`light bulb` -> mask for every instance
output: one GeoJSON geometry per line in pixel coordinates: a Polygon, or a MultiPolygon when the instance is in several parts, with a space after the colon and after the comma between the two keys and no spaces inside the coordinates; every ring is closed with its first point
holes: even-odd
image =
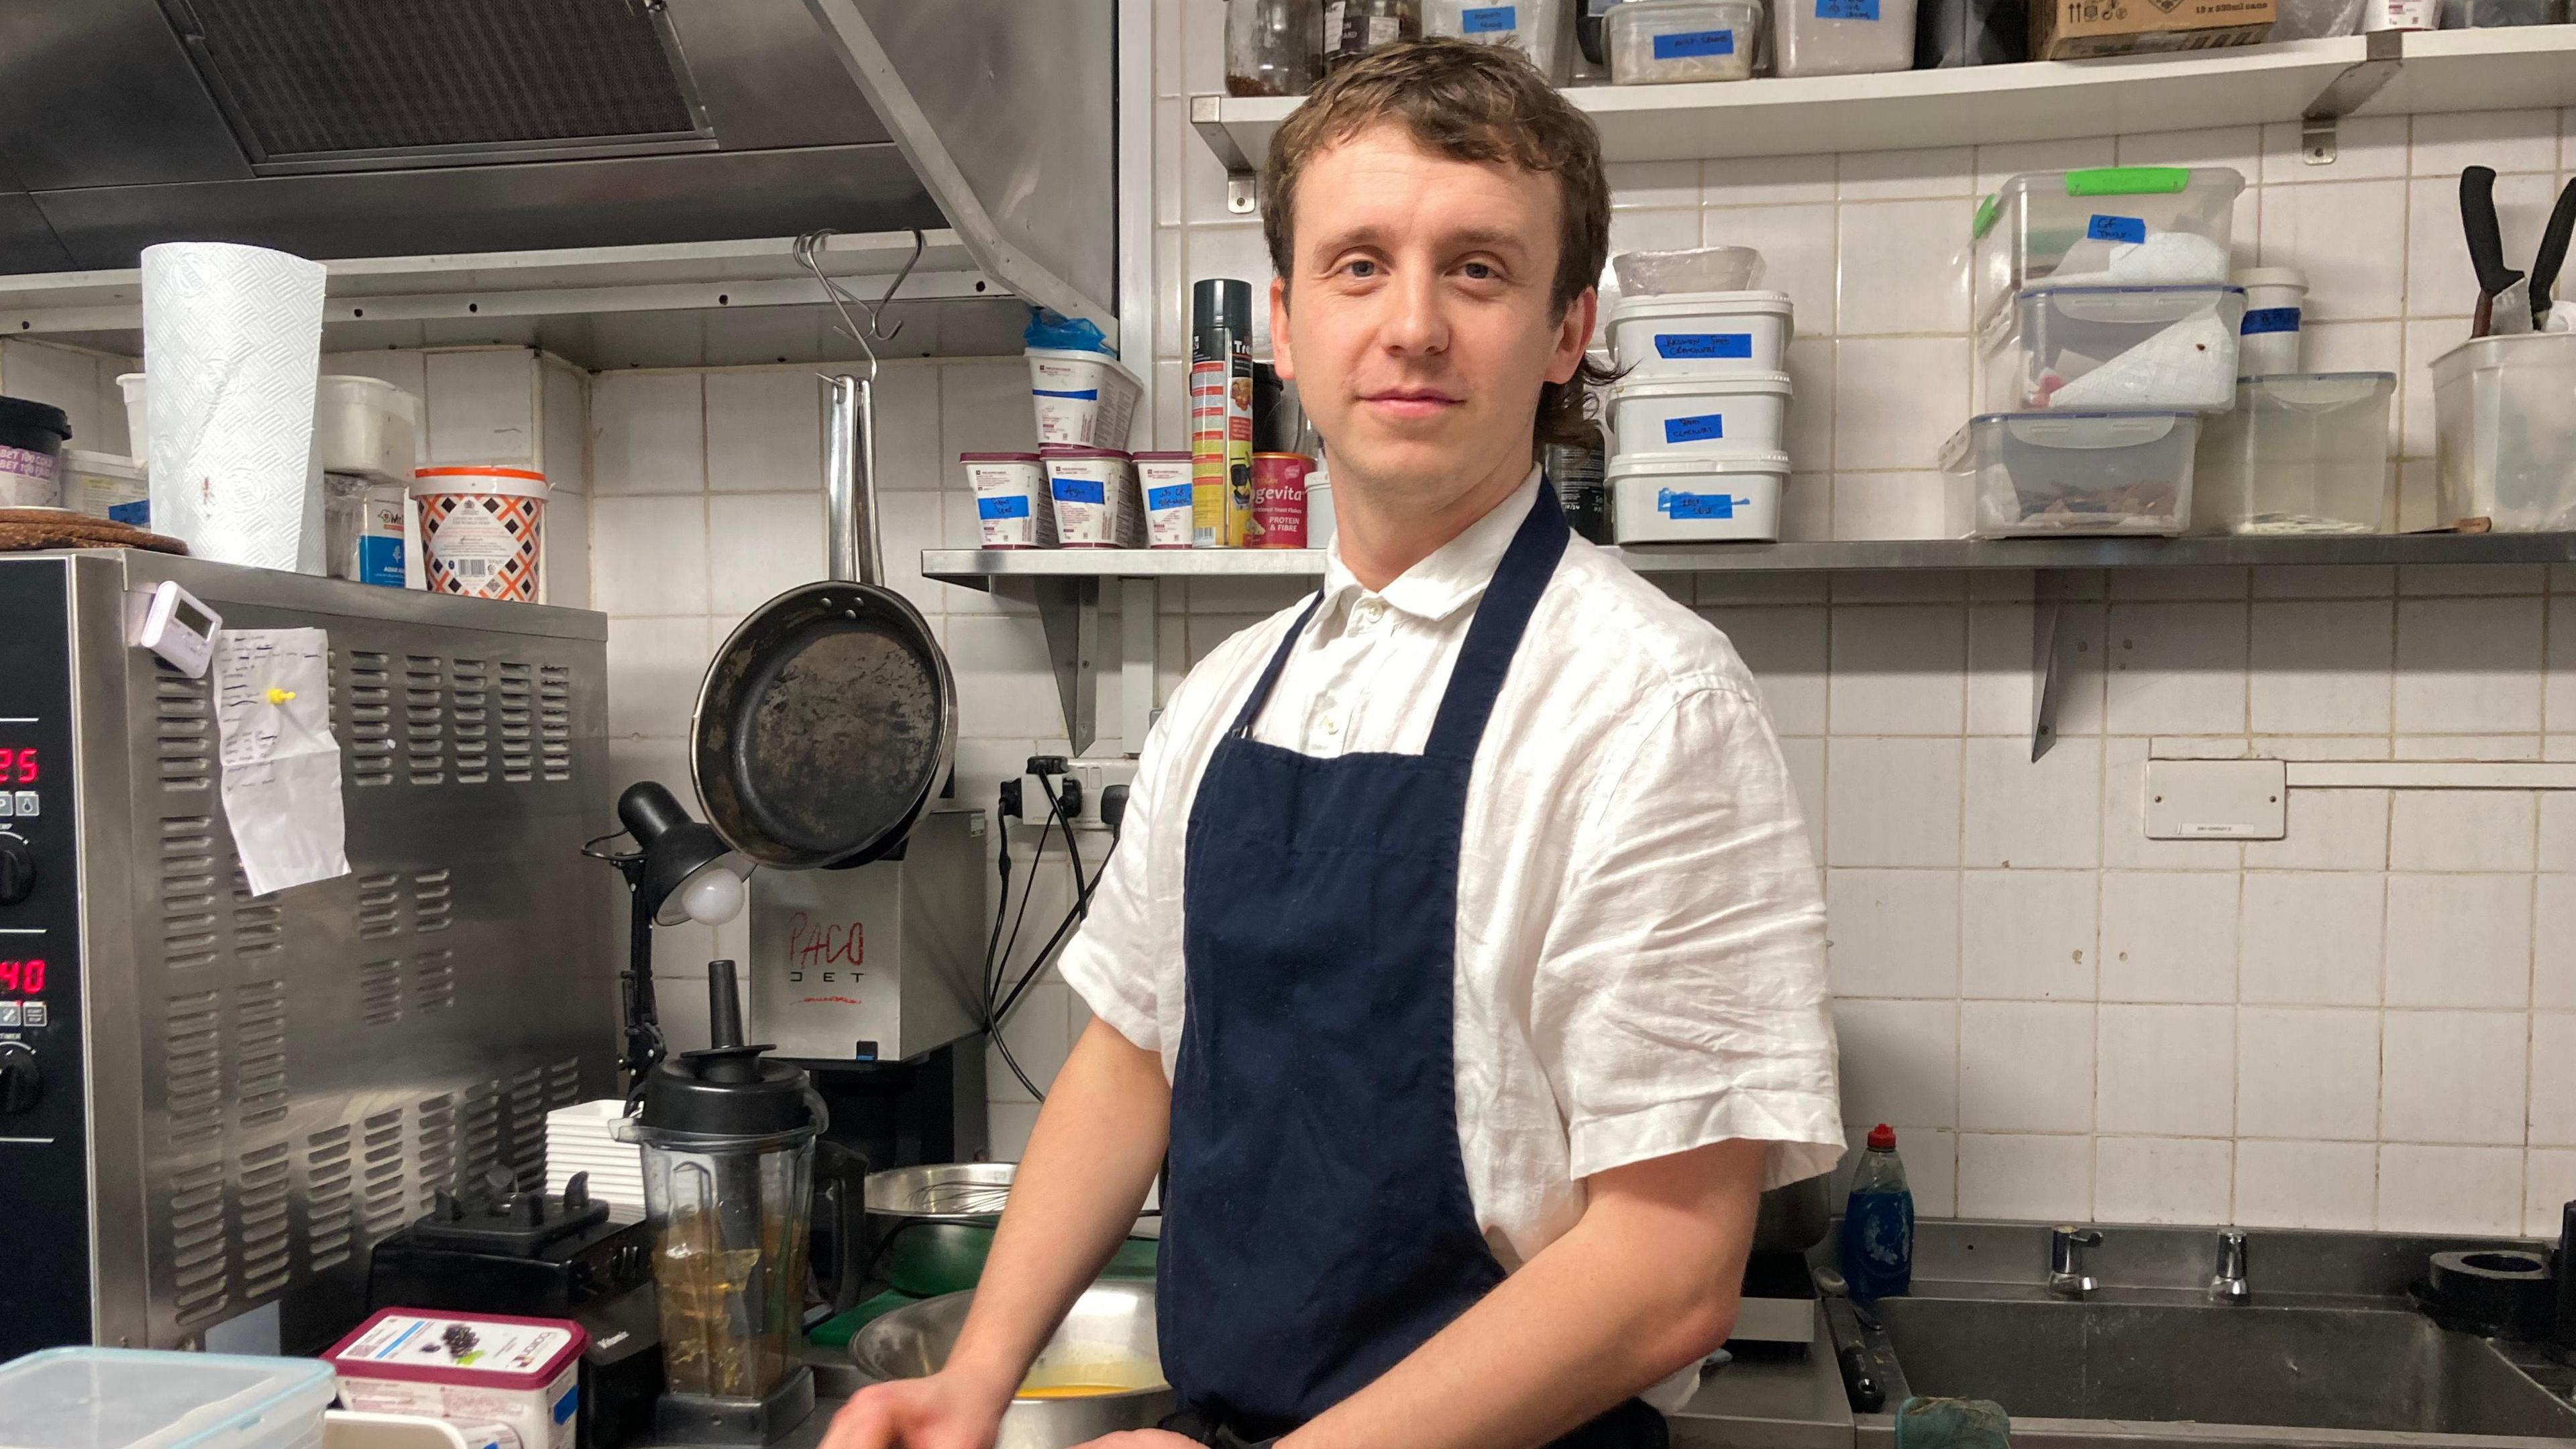
{"type": "Polygon", "coordinates": [[[742,911],[746,898],[745,882],[730,869],[718,863],[701,870],[681,887],[679,904],[686,917],[705,924],[716,925],[731,921],[742,911]]]}

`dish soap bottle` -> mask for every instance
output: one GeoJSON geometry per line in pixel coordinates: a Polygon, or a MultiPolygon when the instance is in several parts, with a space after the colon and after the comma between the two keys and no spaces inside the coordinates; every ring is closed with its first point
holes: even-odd
{"type": "Polygon", "coordinates": [[[1867,1150],[1853,1177],[1842,1228],[1841,1255],[1843,1272],[1853,1297],[1866,1300],[1909,1292],[1914,1234],[1914,1205],[1891,1127],[1881,1123],[1868,1134],[1867,1150]]]}

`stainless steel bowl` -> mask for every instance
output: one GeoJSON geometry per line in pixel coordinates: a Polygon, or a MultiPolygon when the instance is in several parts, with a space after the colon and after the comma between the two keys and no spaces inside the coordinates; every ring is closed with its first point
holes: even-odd
{"type": "MultiPolygon", "coordinates": [[[[1110,1432],[1154,1426],[1174,1409],[1176,1397],[1160,1375],[1152,1283],[1103,1280],[1085,1291],[1030,1369],[1030,1384],[1112,1383],[1134,1385],[1122,1392],[1063,1399],[1016,1398],[1005,1412],[996,1449],[1068,1449],[1110,1432]]],[[[863,1375],[878,1381],[927,1375],[943,1366],[971,1305],[972,1291],[934,1298],[887,1313],[862,1328],[851,1340],[848,1355],[863,1375]]]]}
{"type": "Polygon", "coordinates": [[[872,1239],[878,1240],[901,1220],[927,1220],[991,1225],[998,1222],[1016,1172],[1015,1162],[969,1162],[913,1166],[869,1173],[865,1183],[865,1203],[872,1239]]]}

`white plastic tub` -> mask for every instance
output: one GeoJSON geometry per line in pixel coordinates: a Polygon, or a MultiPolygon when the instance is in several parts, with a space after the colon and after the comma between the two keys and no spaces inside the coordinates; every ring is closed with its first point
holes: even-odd
{"type": "Polygon", "coordinates": [[[2190,516],[2194,453],[2200,416],[2189,412],[2046,412],[1981,415],[1950,439],[1944,450],[1950,532],[1960,537],[2181,534],[2190,516]]]}
{"type": "Polygon", "coordinates": [[[2009,324],[1988,355],[1988,406],[1999,411],[2065,407],[2091,411],[2135,409],[2221,411],[2235,404],[2239,326],[2245,306],[2244,290],[2231,286],[2119,287],[2047,286],[2022,291],[2000,320],[2009,324]]]}
{"type": "Polygon", "coordinates": [[[1635,376],[1611,386],[1608,393],[1609,422],[1617,453],[1686,452],[1782,452],[1791,382],[1785,373],[1745,373],[1635,376]]]}
{"type": "Polygon", "coordinates": [[[1185,550],[1194,546],[1193,490],[1194,457],[1187,451],[1139,452],[1132,456],[1145,509],[1147,547],[1185,550]]]}
{"type": "Polygon", "coordinates": [[[2393,373],[2281,374],[2244,379],[2239,385],[2237,407],[2204,421],[2193,489],[2194,532],[2253,534],[2376,533],[2383,528],[2390,498],[2389,418],[2396,377],[2393,373]]]}
{"type": "Polygon", "coordinates": [[[1760,43],[1763,11],[1760,0],[1624,0],[1604,16],[1605,41],[1613,84],[1646,84],[1749,79],[1752,75],[1760,43]]]}
{"type": "Polygon", "coordinates": [[[2229,275],[2234,203],[2245,182],[2241,174],[2229,168],[2109,167],[2016,175],[1980,203],[1972,224],[1972,260],[1979,320],[1990,320],[2018,291],[2046,280],[2056,284],[2139,285],[2224,284],[2229,275]]]}
{"type": "Polygon", "coordinates": [[[418,464],[417,439],[421,423],[419,399],[408,391],[379,379],[365,376],[325,375],[318,380],[316,407],[316,438],[324,472],[408,484],[418,464]]]}
{"type": "Polygon", "coordinates": [[[1611,260],[1617,295],[1627,297],[1663,296],[1679,293],[1738,292],[1756,287],[1762,278],[1765,262],[1759,250],[1746,246],[1721,245],[1671,250],[1616,253],[1611,260]]]}
{"type": "Polygon", "coordinates": [[[149,423],[148,392],[145,372],[119,374],[117,381],[127,418],[131,457],[149,467],[149,423]]]}
{"type": "Polygon", "coordinates": [[[1488,44],[1508,45],[1523,52],[1552,83],[1563,84],[1570,64],[1565,43],[1568,33],[1569,0],[1439,0],[1421,0],[1422,33],[1434,37],[1455,37],[1488,44]]]}
{"type": "Polygon", "coordinates": [[[2576,333],[2536,333],[2471,340],[2434,359],[2437,523],[2446,526],[2483,518],[2498,532],[2558,532],[2576,528],[2576,333]]]}
{"type": "Polygon", "coordinates": [[[1917,0],[1778,0],[1774,7],[1776,74],[1789,77],[1890,72],[1914,67],[1917,0]]]}
{"type": "Polygon", "coordinates": [[[1040,445],[1089,446],[1124,449],[1133,412],[1142,390],[1140,381],[1116,359],[1103,353],[1065,349],[1027,348],[1024,353],[1031,371],[1031,393],[1040,445]]]}
{"type": "Polygon", "coordinates": [[[0,1366],[0,1442],[18,1449],[313,1449],[323,1440],[324,1417],[337,1388],[331,1366],[319,1360],[83,1347],[38,1350],[0,1366]]]}
{"type": "Polygon", "coordinates": [[[1793,311],[1787,293],[1774,291],[1733,291],[1624,296],[1610,309],[1612,350],[1620,365],[1641,374],[1689,371],[1701,374],[1725,372],[1774,373],[1782,371],[1785,347],[1792,333],[1793,311]]]}
{"type": "Polygon", "coordinates": [[[1056,522],[1043,464],[1038,453],[974,452],[959,454],[976,501],[982,547],[990,549],[1023,549],[1056,547],[1056,522]]]}
{"type": "Polygon", "coordinates": [[[1058,546],[1066,548],[1135,548],[1143,545],[1143,529],[1133,462],[1126,452],[1105,448],[1059,447],[1042,451],[1055,517],[1058,546]]]}
{"type": "Polygon", "coordinates": [[[2239,326],[2238,371],[2240,377],[2286,375],[2301,371],[2301,342],[2303,307],[2307,286],[2304,274],[2294,268],[2270,267],[2238,272],[2231,281],[2246,290],[2245,312],[2239,326]]]}
{"type": "Polygon", "coordinates": [[[1666,454],[1621,454],[1610,459],[1606,472],[1614,539],[1621,545],[1713,541],[1776,541],[1779,535],[1779,511],[1789,472],[1789,459],[1778,451],[1727,456],[1697,456],[1666,454]]]}

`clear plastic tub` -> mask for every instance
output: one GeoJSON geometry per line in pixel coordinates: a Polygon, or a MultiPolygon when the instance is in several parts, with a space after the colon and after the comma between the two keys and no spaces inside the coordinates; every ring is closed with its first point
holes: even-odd
{"type": "Polygon", "coordinates": [[[1914,64],[1919,70],[2022,62],[2027,59],[2028,21],[2024,0],[1919,0],[1914,64]]]}
{"type": "Polygon", "coordinates": [[[1783,373],[1722,373],[1718,374],[1633,376],[1609,388],[1608,414],[1618,453],[1729,453],[1782,451],[1791,380],[1783,373]]]}
{"type": "Polygon", "coordinates": [[[2059,284],[2134,285],[2224,284],[2229,276],[2234,202],[2245,184],[2241,174],[2229,168],[2110,167],[2016,175],[1979,203],[1972,227],[1972,259],[1980,321],[1989,321],[2015,294],[2044,280],[2059,284]]]}
{"type": "Polygon", "coordinates": [[[1603,18],[1613,84],[1646,84],[1750,79],[1759,50],[1764,11],[1759,0],[1623,0],[1603,18]]]}
{"type": "Polygon", "coordinates": [[[2382,530],[2390,498],[2389,417],[2396,381],[2394,373],[2277,374],[2245,379],[2238,385],[2237,407],[2204,422],[2193,488],[2192,526],[2194,532],[2252,534],[2365,534],[2382,530]]]}
{"type": "Polygon", "coordinates": [[[2272,42],[2354,35],[2361,31],[2365,0],[2276,0],[2276,20],[2267,37],[2272,42]]]}
{"type": "Polygon", "coordinates": [[[1793,323],[1793,309],[1786,293],[1773,291],[1729,291],[1622,297],[1609,311],[1609,329],[1617,365],[1644,373],[1780,372],[1793,323]]]}
{"type": "Polygon", "coordinates": [[[1638,297],[1687,293],[1743,291],[1758,286],[1763,274],[1764,260],[1757,249],[1738,246],[1717,246],[1677,250],[1624,252],[1612,256],[1611,265],[1618,295],[1638,297]]]}
{"type": "Polygon", "coordinates": [[[1987,402],[1998,410],[2069,408],[2088,410],[2185,409],[2217,412],[2235,405],[2239,328],[2245,309],[2245,290],[2234,286],[2124,287],[2048,286],[2025,290],[1997,320],[2006,329],[1990,343],[1987,402]]]}
{"type": "Polygon", "coordinates": [[[419,397],[391,383],[363,375],[324,375],[318,379],[316,399],[316,437],[325,473],[357,475],[407,485],[419,464],[417,440],[421,424],[419,397]]]}
{"type": "Polygon", "coordinates": [[[1426,0],[1422,2],[1422,23],[1425,36],[1462,38],[1483,43],[1508,45],[1523,52],[1552,83],[1563,84],[1570,61],[1566,44],[1570,0],[1426,0]]]}
{"type": "Polygon", "coordinates": [[[1776,542],[1781,499],[1790,473],[1786,455],[1770,452],[1710,457],[1663,454],[1623,454],[1610,459],[1606,472],[1615,540],[1621,544],[1724,541],[1776,542]]]}
{"type": "Polygon", "coordinates": [[[1889,72],[1912,68],[1916,44],[1917,0],[1778,0],[1772,12],[1775,21],[1776,73],[1788,77],[1889,72]]]}
{"type": "Polygon", "coordinates": [[[322,1440],[325,1414],[337,1387],[331,1365],[318,1360],[82,1347],[41,1350],[0,1366],[0,1441],[14,1449],[310,1449],[322,1440]]]}
{"type": "Polygon", "coordinates": [[[2471,340],[2434,359],[2437,522],[2445,526],[2483,518],[2498,532],[2558,532],[2576,528],[2576,333],[2534,333],[2471,340]]]}
{"type": "Polygon", "coordinates": [[[2177,535],[2190,518],[2194,452],[2200,417],[2192,412],[2046,412],[1981,415],[1950,439],[1944,450],[1949,523],[1952,536],[1989,538],[2080,535],[2177,535]]]}

